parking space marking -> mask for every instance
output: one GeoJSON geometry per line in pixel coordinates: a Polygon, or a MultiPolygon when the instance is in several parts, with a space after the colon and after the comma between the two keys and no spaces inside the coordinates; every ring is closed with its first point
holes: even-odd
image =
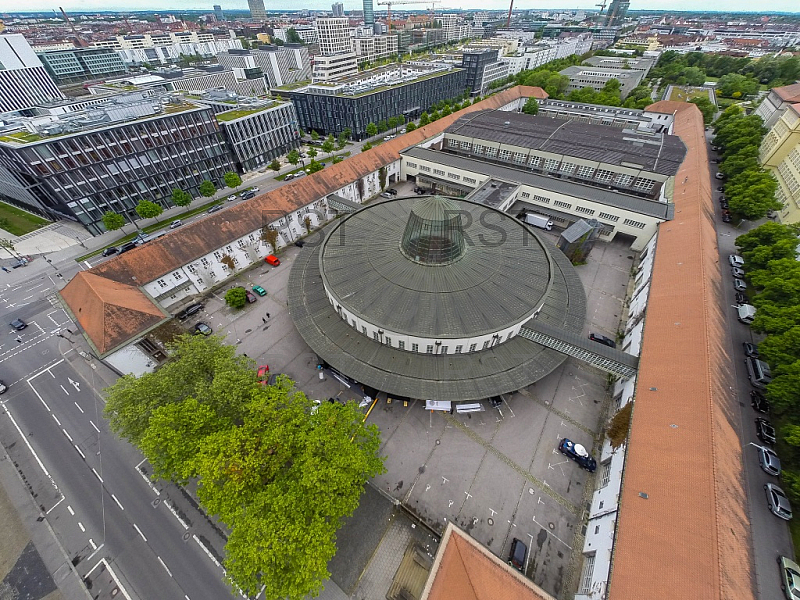
{"type": "Polygon", "coordinates": [[[550,536],[551,536],[563,544],[567,548],[572,552],[573,548],[549,530],[549,528],[536,521],[535,515],[533,519],[534,524],[535,523],[545,531],[550,536]]]}

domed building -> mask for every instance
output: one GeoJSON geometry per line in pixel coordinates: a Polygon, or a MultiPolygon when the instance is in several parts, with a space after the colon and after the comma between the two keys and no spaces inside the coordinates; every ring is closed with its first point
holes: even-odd
{"type": "Polygon", "coordinates": [[[526,324],[534,319],[552,329],[581,334],[586,310],[585,292],[571,264],[552,243],[540,239],[534,229],[503,212],[468,200],[432,196],[394,199],[368,205],[333,222],[319,245],[308,244],[295,262],[289,281],[289,301],[293,320],[306,343],[328,364],[359,382],[392,395],[429,400],[471,401],[518,390],[546,376],[566,359],[565,355],[526,339],[526,324]]]}

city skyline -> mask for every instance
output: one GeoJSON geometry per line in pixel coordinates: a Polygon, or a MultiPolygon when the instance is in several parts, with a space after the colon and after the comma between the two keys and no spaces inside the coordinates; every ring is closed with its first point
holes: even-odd
{"type": "MultiPolygon", "coordinates": [[[[193,0],[171,0],[167,3],[161,4],[154,0],[130,0],[112,4],[98,0],[75,0],[63,3],[64,10],[80,13],[95,11],[111,12],[116,11],[148,11],[165,12],[187,10],[195,11],[205,9],[202,5],[193,0]]],[[[741,0],[735,0],[725,3],[719,2],[709,6],[699,7],[697,2],[693,0],[637,0],[630,10],[640,10],[731,12],[763,14],[763,11],[754,11],[752,3],[741,0]]],[[[578,5],[572,0],[553,0],[545,6],[531,7],[514,7],[518,10],[551,11],[577,10],[592,11],[597,10],[594,3],[588,3],[584,6],[578,5]]],[[[507,0],[490,0],[477,6],[451,7],[442,7],[446,11],[481,11],[508,10],[507,0]]],[[[800,14],[794,0],[778,0],[771,5],[769,13],[783,13],[800,14]]],[[[331,2],[327,0],[313,0],[301,8],[318,11],[331,11],[331,2]]],[[[26,6],[26,12],[51,12],[52,6],[39,0],[26,6]]],[[[290,2],[276,2],[269,7],[269,11],[282,10],[298,11],[298,4],[290,2]]],[[[247,10],[247,0],[239,0],[235,2],[221,4],[223,10],[247,10]]],[[[358,0],[348,0],[343,2],[345,11],[362,10],[362,2],[358,0]]],[[[376,7],[376,15],[385,15],[385,7],[376,7]]],[[[213,13],[213,4],[208,3],[207,13],[213,13]]],[[[415,11],[423,8],[411,6],[415,11]]]]}

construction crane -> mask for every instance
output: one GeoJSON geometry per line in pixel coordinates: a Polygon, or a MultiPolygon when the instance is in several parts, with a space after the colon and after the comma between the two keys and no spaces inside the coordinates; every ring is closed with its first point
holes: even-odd
{"type": "Polygon", "coordinates": [[[506,25],[507,30],[510,26],[511,21],[514,2],[514,0],[511,0],[511,3],[509,8],[507,20],[506,25]]]}
{"type": "Polygon", "coordinates": [[[85,46],[89,45],[81,38],[73,23],[69,18],[63,7],[58,7],[65,21],[70,27],[75,39],[80,46],[85,46]]]}
{"type": "Polygon", "coordinates": [[[600,4],[596,4],[595,6],[600,7],[600,14],[602,15],[607,3],[607,0],[602,0],[604,1],[600,4]]]}
{"type": "Polygon", "coordinates": [[[387,6],[387,31],[391,29],[391,9],[392,5],[422,4],[431,4],[431,12],[433,11],[436,4],[441,4],[441,0],[399,0],[395,1],[391,0],[385,0],[381,1],[379,0],[376,4],[387,6]]]}

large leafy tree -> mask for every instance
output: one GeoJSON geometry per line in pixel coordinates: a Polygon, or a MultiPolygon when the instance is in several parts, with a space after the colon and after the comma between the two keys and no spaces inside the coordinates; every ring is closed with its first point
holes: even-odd
{"type": "Polygon", "coordinates": [[[228,290],[225,295],[225,302],[231,307],[237,309],[243,308],[247,301],[245,288],[237,286],[228,290]]]}
{"type": "Polygon", "coordinates": [[[377,426],[363,424],[363,415],[355,404],[315,403],[293,387],[293,382],[282,376],[276,385],[269,386],[258,383],[251,360],[238,356],[217,337],[182,336],[171,349],[171,360],[156,372],[139,378],[125,376],[109,389],[106,411],[114,431],[142,447],[158,474],[179,481],[198,480],[198,498],[207,512],[218,517],[230,530],[226,551],[225,565],[228,581],[252,597],[263,590],[264,597],[297,600],[318,592],[328,575],[327,564],[336,551],[335,535],[343,517],[353,513],[367,479],[383,471],[377,426]]]}
{"type": "Polygon", "coordinates": [[[523,106],[522,111],[524,114],[534,115],[538,114],[539,106],[537,101],[535,97],[530,97],[523,106]]]}
{"type": "Polygon", "coordinates": [[[146,200],[140,200],[135,209],[138,215],[142,218],[156,218],[163,213],[163,208],[159,204],[146,200]]]}
{"type": "Polygon", "coordinates": [[[202,196],[207,197],[213,197],[217,190],[214,184],[210,181],[206,180],[199,185],[198,190],[202,196]]]}
{"type": "Polygon", "coordinates": [[[123,216],[119,214],[112,211],[106,211],[102,216],[102,221],[107,231],[114,231],[123,228],[125,224],[125,220],[123,216]]]}
{"type": "Polygon", "coordinates": [[[182,207],[186,207],[190,205],[193,199],[193,197],[188,193],[178,188],[174,188],[172,191],[172,202],[177,206],[182,207]]]}
{"type": "Polygon", "coordinates": [[[237,173],[230,171],[225,173],[223,178],[225,183],[227,187],[231,188],[235,188],[241,185],[242,181],[241,177],[237,173]]]}
{"type": "Polygon", "coordinates": [[[295,148],[286,154],[286,159],[290,164],[295,165],[300,161],[300,157],[299,153],[295,148]]]}

